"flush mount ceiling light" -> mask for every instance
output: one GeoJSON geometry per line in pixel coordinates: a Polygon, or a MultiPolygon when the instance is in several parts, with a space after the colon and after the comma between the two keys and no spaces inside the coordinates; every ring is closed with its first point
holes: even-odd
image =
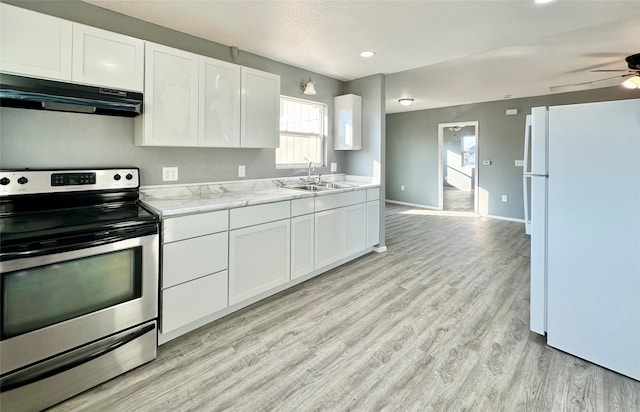
{"type": "Polygon", "coordinates": [[[549,3],[555,0],[535,0],[534,2],[537,4],[542,4],[549,3]]]}
{"type": "Polygon", "coordinates": [[[454,126],[447,128],[451,131],[457,132],[461,130],[461,126],[454,126]]]}
{"type": "Polygon", "coordinates": [[[415,99],[409,98],[402,98],[398,100],[399,103],[404,106],[408,106],[412,104],[414,100],[415,99]]]}
{"type": "Polygon", "coordinates": [[[315,86],[315,82],[311,79],[307,80],[309,81],[303,81],[301,84],[301,88],[304,94],[307,95],[315,95],[316,93],[315,86]]]}
{"type": "Polygon", "coordinates": [[[634,89],[640,88],[640,76],[634,76],[625,80],[622,84],[625,88],[634,89]]]}
{"type": "Polygon", "coordinates": [[[369,58],[374,56],[375,54],[375,52],[373,51],[364,51],[360,53],[360,56],[364,58],[369,58]]]}

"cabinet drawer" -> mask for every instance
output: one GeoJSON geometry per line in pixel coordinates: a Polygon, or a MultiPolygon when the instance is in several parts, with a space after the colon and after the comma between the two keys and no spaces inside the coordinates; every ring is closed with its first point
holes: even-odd
{"type": "Polygon", "coordinates": [[[317,196],[315,198],[315,212],[341,207],[347,206],[359,203],[364,203],[366,200],[366,190],[357,190],[355,191],[345,192],[333,194],[317,196]]]}
{"type": "Polygon", "coordinates": [[[180,240],[209,234],[228,230],[228,210],[184,216],[172,218],[168,218],[163,221],[163,243],[167,243],[180,240]]]}
{"type": "Polygon", "coordinates": [[[236,229],[289,218],[290,216],[290,201],[285,201],[283,202],[279,202],[245,207],[233,209],[230,212],[230,229],[236,229]]]}
{"type": "Polygon", "coordinates": [[[163,268],[162,287],[167,288],[212,273],[227,269],[228,265],[228,243],[227,232],[223,232],[215,234],[199,237],[163,245],[163,268]]]}
{"type": "Polygon", "coordinates": [[[166,333],[188,324],[210,314],[214,313],[227,307],[228,274],[226,270],[176,286],[162,291],[162,306],[161,329],[162,333],[166,333]]]}
{"type": "Polygon", "coordinates": [[[366,199],[367,201],[378,200],[380,197],[380,188],[371,188],[366,190],[366,199]]]}
{"type": "Polygon", "coordinates": [[[310,214],[314,212],[314,197],[307,197],[309,198],[295,199],[291,201],[291,217],[302,216],[300,215],[310,214]]]}

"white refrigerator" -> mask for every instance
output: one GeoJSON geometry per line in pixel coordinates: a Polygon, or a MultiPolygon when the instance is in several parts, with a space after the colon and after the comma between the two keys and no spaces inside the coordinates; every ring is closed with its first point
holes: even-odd
{"type": "Polygon", "coordinates": [[[528,117],[525,141],[524,195],[526,231],[531,234],[531,274],[530,329],[542,335],[546,334],[549,345],[640,381],[640,99],[617,101],[535,108],[528,117]]]}

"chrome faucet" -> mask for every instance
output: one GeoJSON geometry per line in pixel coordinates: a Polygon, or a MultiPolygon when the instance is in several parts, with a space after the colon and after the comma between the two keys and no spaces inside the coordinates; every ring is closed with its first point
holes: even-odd
{"type": "Polygon", "coordinates": [[[311,183],[312,182],[311,175],[311,171],[315,169],[313,161],[311,161],[309,162],[307,178],[307,183],[311,183]]]}

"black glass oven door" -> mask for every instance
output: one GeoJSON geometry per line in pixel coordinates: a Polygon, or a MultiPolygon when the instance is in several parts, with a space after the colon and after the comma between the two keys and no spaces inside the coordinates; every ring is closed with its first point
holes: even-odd
{"type": "Polygon", "coordinates": [[[70,260],[16,271],[2,274],[2,340],[6,339],[113,306],[141,297],[142,271],[142,245],[133,248],[70,260]]]}

